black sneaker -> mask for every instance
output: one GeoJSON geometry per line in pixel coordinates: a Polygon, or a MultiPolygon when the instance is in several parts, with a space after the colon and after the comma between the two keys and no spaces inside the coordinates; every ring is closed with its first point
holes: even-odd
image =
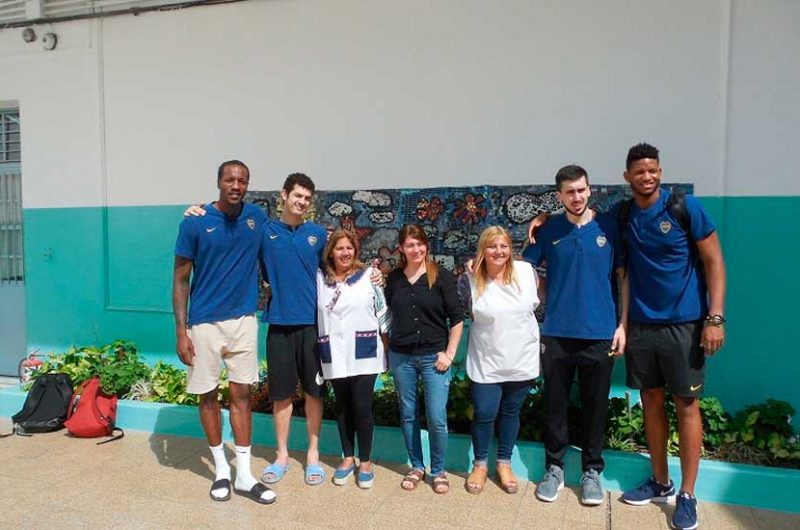
{"type": "Polygon", "coordinates": [[[686,492],[681,491],[677,498],[675,511],[673,515],[672,524],[674,528],[681,530],[693,530],[698,528],[697,513],[697,499],[686,492]]]}
{"type": "Polygon", "coordinates": [[[632,505],[645,505],[651,502],[672,503],[675,499],[675,488],[672,479],[667,485],[663,485],[657,482],[654,476],[649,479],[636,488],[624,492],[622,496],[623,501],[632,505]]]}

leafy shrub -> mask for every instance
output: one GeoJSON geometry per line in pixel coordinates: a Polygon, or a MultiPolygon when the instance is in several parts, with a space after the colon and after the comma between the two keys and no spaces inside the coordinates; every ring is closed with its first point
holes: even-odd
{"type": "Polygon", "coordinates": [[[800,444],[790,424],[791,419],[795,412],[794,408],[787,402],[773,399],[768,399],[765,403],[747,406],[736,414],[731,423],[731,427],[725,435],[725,441],[729,446],[723,448],[723,453],[734,454],[743,452],[743,445],[748,447],[751,452],[758,452],[773,465],[800,468],[800,444]]]}
{"type": "Polygon", "coordinates": [[[151,396],[146,400],[155,402],[191,405],[197,405],[199,402],[199,397],[186,391],[187,385],[186,372],[182,369],[159,360],[151,371],[149,375],[152,391],[151,396]]]}
{"type": "MultiPolygon", "coordinates": [[[[800,468],[800,444],[789,422],[796,411],[787,402],[769,399],[764,403],[748,406],[733,417],[726,413],[717,397],[703,397],[699,402],[704,431],[703,448],[706,457],[733,462],[800,468]]],[[[182,368],[160,361],[151,369],[140,360],[136,346],[129,341],[118,340],[100,347],[73,347],[60,354],[51,354],[34,375],[52,371],[69,374],[76,387],[95,375],[99,376],[104,391],[137,400],[192,405],[198,404],[198,396],[186,392],[186,371],[182,368]]],[[[629,398],[610,398],[609,403],[606,434],[606,447],[626,451],[643,451],[647,448],[642,407],[631,403],[629,398]]],[[[469,386],[462,362],[453,371],[447,411],[450,432],[469,433],[474,413],[469,386]]],[[[546,424],[546,411],[541,378],[535,382],[521,409],[519,440],[543,441],[546,424]]],[[[399,426],[399,399],[392,375],[385,373],[379,376],[379,387],[374,396],[373,414],[377,425],[399,426]]],[[[253,411],[272,413],[272,404],[269,394],[266,362],[262,361],[259,372],[260,380],[251,387],[250,403],[253,411]]],[[[568,408],[568,422],[571,443],[577,444],[581,437],[580,422],[582,415],[577,394],[573,391],[568,408]]],[[[666,406],[670,430],[667,446],[669,454],[678,454],[679,444],[675,406],[672,399],[667,399],[666,406]]],[[[335,419],[335,399],[329,384],[324,397],[324,418],[335,419]]],[[[304,416],[304,396],[298,388],[292,399],[296,416],[304,416]]],[[[224,374],[220,384],[220,401],[224,407],[229,403],[229,386],[224,374]]],[[[423,425],[425,421],[424,396],[420,387],[420,413],[423,425]]]]}
{"type": "Polygon", "coordinates": [[[109,344],[99,347],[73,347],[61,354],[50,354],[35,374],[43,374],[51,371],[64,373],[70,376],[76,388],[89,379],[99,375],[102,388],[104,392],[121,396],[126,395],[134,383],[146,377],[150,370],[139,358],[138,350],[132,342],[117,340],[109,344]]]}

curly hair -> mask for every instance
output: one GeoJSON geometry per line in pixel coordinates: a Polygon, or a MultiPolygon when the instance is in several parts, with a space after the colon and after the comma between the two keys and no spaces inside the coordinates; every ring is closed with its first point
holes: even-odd
{"type": "Polygon", "coordinates": [[[629,149],[626,160],[626,170],[629,170],[632,164],[637,161],[643,159],[650,159],[659,160],[659,150],[655,147],[646,143],[639,143],[629,149]]]}

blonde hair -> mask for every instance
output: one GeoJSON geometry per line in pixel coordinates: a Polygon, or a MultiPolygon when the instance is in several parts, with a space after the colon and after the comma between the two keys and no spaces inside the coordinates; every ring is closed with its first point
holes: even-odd
{"type": "MultiPolygon", "coordinates": [[[[426,246],[426,276],[429,289],[432,289],[437,279],[439,271],[438,265],[432,259],[430,252],[430,247],[428,239],[422,227],[415,224],[406,224],[401,229],[398,238],[398,243],[401,248],[407,238],[411,238],[419,241],[426,246]]],[[[400,252],[401,256],[400,259],[403,269],[407,265],[407,261],[403,252],[400,252]]]]}
{"type": "MultiPolygon", "coordinates": [[[[487,227],[480,235],[477,247],[477,254],[474,264],[474,275],[477,292],[476,299],[480,297],[485,291],[490,280],[488,274],[485,256],[487,247],[494,241],[499,238],[504,238],[508,244],[511,251],[512,245],[512,240],[508,231],[502,227],[497,225],[487,227]]],[[[513,260],[513,256],[510,255],[508,261],[505,263],[502,278],[504,284],[514,284],[519,290],[519,282],[514,267],[513,260]]]]}
{"type": "Polygon", "coordinates": [[[323,252],[323,262],[325,266],[325,278],[328,283],[334,283],[336,270],[333,260],[332,252],[336,245],[340,240],[345,238],[349,240],[354,249],[354,258],[352,264],[351,270],[359,270],[364,268],[364,264],[359,260],[360,250],[360,245],[357,236],[351,231],[340,228],[334,231],[330,236],[323,252]]]}

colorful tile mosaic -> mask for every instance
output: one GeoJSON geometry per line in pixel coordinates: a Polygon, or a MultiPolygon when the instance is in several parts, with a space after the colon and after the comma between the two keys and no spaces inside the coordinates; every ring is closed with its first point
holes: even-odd
{"type": "MultiPolygon", "coordinates": [[[[474,255],[476,244],[481,231],[487,226],[498,225],[506,227],[512,234],[515,253],[520,253],[525,245],[528,222],[541,212],[558,213],[563,211],[563,207],[558,200],[553,186],[544,185],[518,186],[483,185],[471,187],[447,187],[416,189],[357,190],[339,191],[319,191],[315,194],[314,203],[307,217],[331,229],[342,227],[350,229],[357,233],[361,242],[361,257],[365,262],[376,257],[381,259],[381,269],[388,273],[398,262],[397,239],[400,228],[406,223],[417,223],[425,229],[431,244],[430,254],[441,264],[457,273],[462,272],[464,262],[474,255]]],[[[617,201],[629,196],[628,185],[592,186],[591,206],[604,212],[617,201]]],[[[281,209],[279,192],[250,191],[248,201],[261,205],[271,217],[278,217],[281,209]]],[[[669,189],[682,189],[690,193],[694,190],[692,184],[673,184],[664,186],[669,189]]]]}

